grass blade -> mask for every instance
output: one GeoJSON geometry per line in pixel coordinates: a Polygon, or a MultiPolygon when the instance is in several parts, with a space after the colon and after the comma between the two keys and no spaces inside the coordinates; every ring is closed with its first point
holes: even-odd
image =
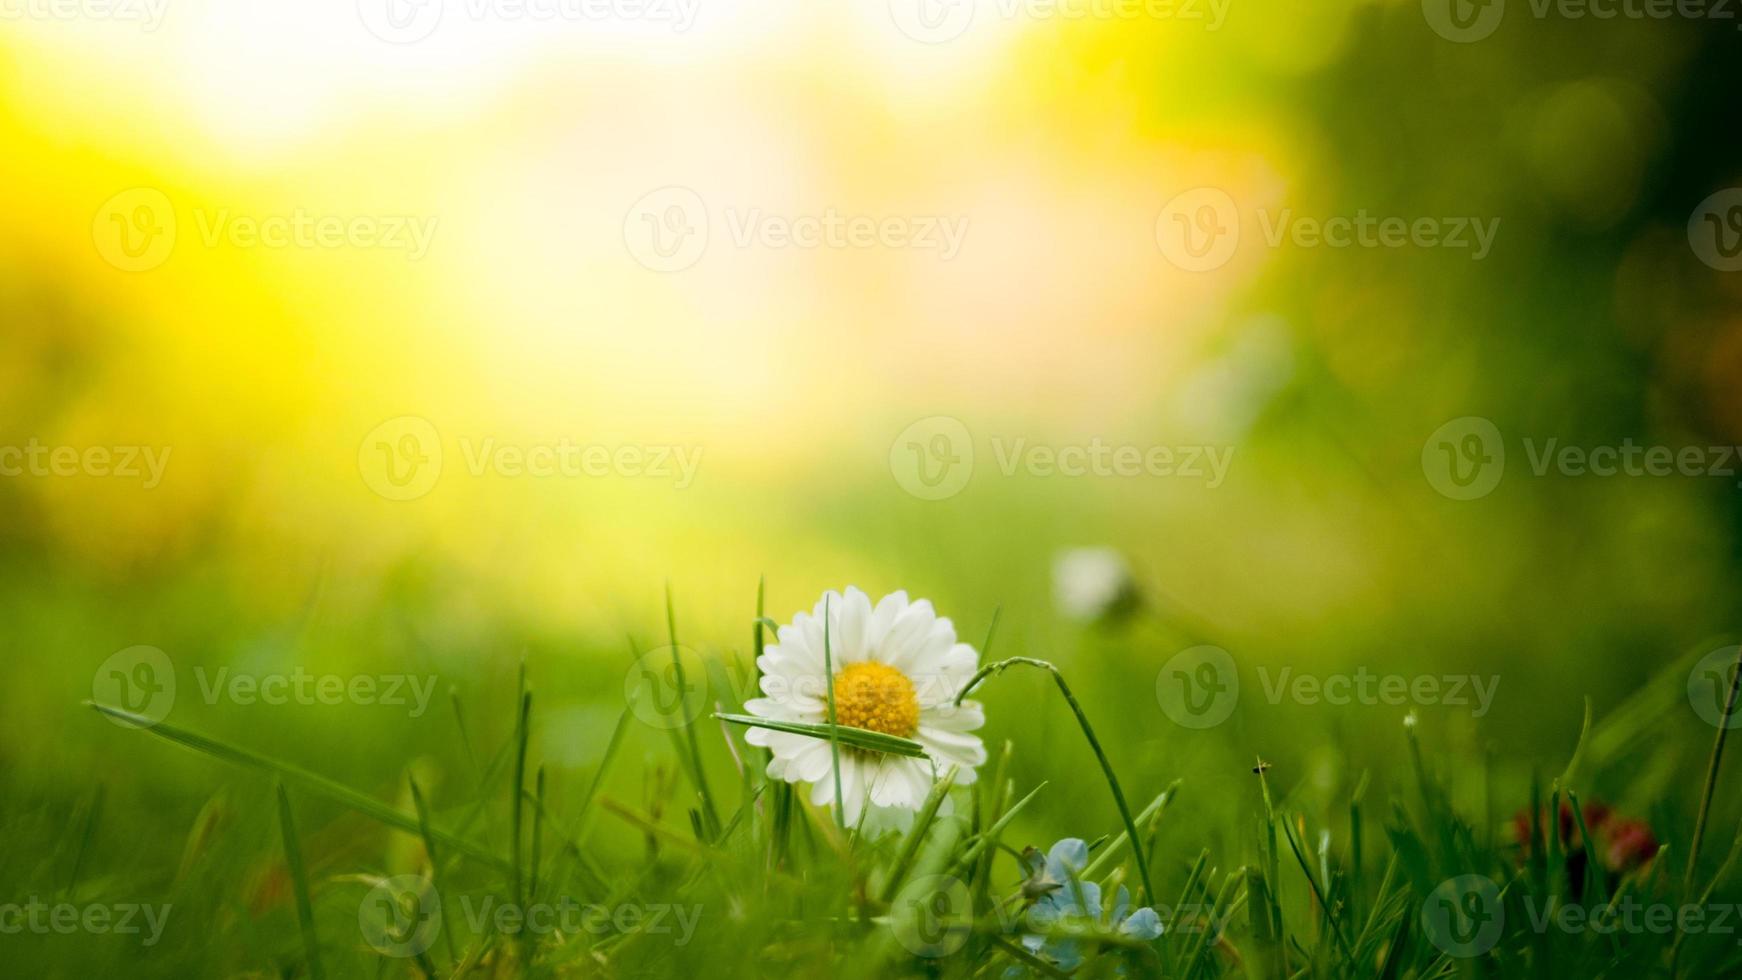
{"type": "Polygon", "coordinates": [[[882,900],[885,904],[893,902],[899,889],[918,854],[919,849],[946,796],[956,777],[956,770],[953,766],[934,785],[917,814],[883,889],[882,900]]]}
{"type": "Polygon", "coordinates": [[[310,894],[304,863],[295,830],[287,792],[281,782],[275,786],[286,860],[294,890],[298,917],[301,928],[309,974],[315,980],[324,980],[324,972],[321,963],[310,894]]]}
{"type": "MultiPolygon", "coordinates": [[[[1735,713],[1739,687],[1742,683],[1742,650],[1738,650],[1738,660],[1731,670],[1731,683],[1723,711],[1720,717],[1709,763],[1682,885],[1682,899],[1684,903],[1693,895],[1698,860],[1718,778],[1722,756],[1729,729],[1729,722],[1735,713]]],[[[1685,930],[1680,930],[1672,948],[1670,976],[1675,977],[1685,930]]]]}
{"type": "Polygon", "coordinates": [[[524,690],[524,674],[523,670],[522,688],[515,732],[515,759],[512,782],[512,799],[510,813],[510,873],[512,890],[515,900],[525,906],[526,896],[524,892],[521,860],[522,856],[522,830],[525,769],[531,694],[524,690]]]}
{"type": "Polygon", "coordinates": [[[1129,839],[1133,844],[1133,853],[1139,872],[1141,889],[1140,904],[1149,904],[1153,892],[1147,860],[1128,804],[1111,765],[1086,715],[1059,670],[1051,662],[1027,657],[1015,657],[984,666],[969,681],[955,697],[957,706],[985,678],[1014,665],[1035,666],[1049,671],[1062,695],[1073,712],[1102,770],[1116,804],[1129,839]]]}
{"type": "Polygon", "coordinates": [[[715,713],[714,717],[730,723],[823,739],[838,740],[839,744],[853,748],[910,758],[926,758],[923,746],[915,741],[870,730],[847,726],[785,721],[757,716],[727,713],[715,713]]]}
{"type": "MultiPolygon", "coordinates": [[[[107,716],[117,719],[156,736],[232,764],[273,774],[285,781],[344,806],[372,819],[410,834],[421,833],[416,819],[356,790],[297,766],[215,740],[207,736],[163,723],[114,707],[87,701],[87,705],[107,716]]],[[[508,870],[499,856],[463,838],[432,829],[432,835],[454,850],[500,870],[508,870]]]]}
{"type": "MultiPolygon", "coordinates": [[[[711,840],[717,837],[720,831],[720,818],[702,764],[698,738],[693,722],[687,722],[682,726],[686,740],[692,777],[702,804],[703,824],[711,840]]],[[[668,630],[668,640],[673,658],[674,676],[678,688],[681,706],[683,696],[688,690],[676,632],[674,604],[670,582],[666,583],[666,611],[668,630]]]]}
{"type": "Polygon", "coordinates": [[[834,684],[834,673],[832,665],[831,620],[830,599],[825,595],[824,604],[824,641],[828,735],[831,752],[831,768],[833,781],[835,810],[839,827],[844,833],[846,829],[845,818],[845,803],[842,790],[839,749],[841,733],[838,725],[834,684]]]}
{"type": "Polygon", "coordinates": [[[442,900],[442,878],[435,838],[430,827],[428,806],[415,777],[408,776],[409,785],[417,815],[418,823],[429,862],[432,886],[435,890],[442,919],[442,930],[451,963],[457,964],[459,960],[454,942],[453,930],[448,918],[449,914],[447,903],[442,900]]]}

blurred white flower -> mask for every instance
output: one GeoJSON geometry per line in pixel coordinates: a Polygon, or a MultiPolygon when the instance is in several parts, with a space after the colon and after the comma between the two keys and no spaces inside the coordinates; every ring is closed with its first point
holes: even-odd
{"type": "MultiPolygon", "coordinates": [[[[868,802],[867,827],[899,825],[912,814],[881,811],[915,811],[923,804],[937,776],[954,765],[957,784],[971,783],[987,755],[980,738],[970,733],[985,722],[979,702],[952,703],[978,668],[978,652],[958,641],[951,620],[936,615],[929,600],[910,601],[904,591],[893,592],[873,606],[864,592],[850,586],[844,595],[829,591],[810,614],[798,613],[758,660],[763,696],[746,702],[748,712],[767,718],[816,724],[826,723],[828,688],[823,639],[826,608],[837,723],[916,740],[928,758],[907,758],[843,746],[840,750],[840,777],[846,823],[857,826],[868,802]]],[[[831,742],[809,736],[755,728],[746,733],[748,743],[768,748],[774,754],[766,771],[771,778],[812,784],[811,801],[818,806],[835,803],[831,742]]]]}
{"type": "Polygon", "coordinates": [[[1128,564],[1118,551],[1109,546],[1071,549],[1060,553],[1054,561],[1053,576],[1055,603],[1063,614],[1072,619],[1092,621],[1101,619],[1121,608],[1135,597],[1135,585],[1128,564]]]}

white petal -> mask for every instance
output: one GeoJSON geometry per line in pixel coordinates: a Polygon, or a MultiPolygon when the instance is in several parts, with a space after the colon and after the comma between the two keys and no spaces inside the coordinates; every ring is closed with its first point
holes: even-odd
{"type": "MultiPolygon", "coordinates": [[[[851,753],[842,753],[840,760],[841,783],[844,795],[851,796],[850,787],[863,778],[857,759],[851,753]]],[[[811,801],[814,805],[821,806],[830,805],[834,800],[834,779],[831,773],[813,783],[811,801]]]]}
{"type": "Polygon", "coordinates": [[[901,613],[909,607],[909,600],[905,591],[899,590],[882,598],[877,604],[867,628],[867,647],[874,652],[880,648],[889,630],[901,613]]]}
{"type": "Polygon", "coordinates": [[[978,653],[970,646],[963,643],[953,643],[927,669],[916,674],[916,690],[922,707],[931,707],[953,701],[970,680],[978,665],[978,653]]]}
{"type": "MultiPolygon", "coordinates": [[[[745,701],[744,708],[748,713],[761,717],[779,720],[795,720],[797,712],[794,706],[785,700],[774,698],[753,698],[745,701]]],[[[759,731],[753,727],[752,731],[759,731]]]]}
{"type": "Polygon", "coordinates": [[[916,740],[924,746],[928,754],[939,762],[940,768],[946,765],[953,765],[973,769],[985,763],[987,756],[982,740],[976,735],[922,726],[917,733],[916,740]]]}
{"type": "Polygon", "coordinates": [[[916,809],[923,805],[933,786],[932,766],[928,760],[912,759],[901,760],[899,767],[909,786],[909,793],[916,809]]]}
{"type": "Polygon", "coordinates": [[[937,618],[929,600],[922,599],[910,605],[896,617],[876,652],[876,659],[907,672],[911,671],[913,663],[919,654],[924,640],[937,618]]]}
{"type": "Polygon", "coordinates": [[[869,789],[871,802],[876,805],[893,807],[916,808],[917,804],[911,800],[910,788],[902,767],[894,764],[894,760],[885,757],[879,759],[873,771],[869,789]]]}
{"type": "Polygon", "coordinates": [[[821,740],[811,739],[812,745],[799,751],[792,759],[789,768],[796,773],[798,779],[808,782],[815,782],[833,779],[830,775],[832,756],[830,744],[821,740]]]}
{"type": "Polygon", "coordinates": [[[872,610],[868,596],[856,587],[849,587],[843,599],[834,608],[835,615],[831,627],[831,654],[836,665],[859,662],[867,659],[870,648],[866,641],[872,610]]]}
{"type": "Polygon", "coordinates": [[[954,732],[964,732],[976,730],[984,725],[984,712],[981,703],[970,699],[964,701],[958,706],[947,703],[922,708],[920,722],[922,728],[927,727],[954,732]]]}

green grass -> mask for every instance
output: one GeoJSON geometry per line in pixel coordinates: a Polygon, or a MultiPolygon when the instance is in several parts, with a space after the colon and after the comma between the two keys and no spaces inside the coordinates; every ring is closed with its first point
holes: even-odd
{"type": "MultiPolygon", "coordinates": [[[[397,742],[376,729],[337,770],[398,775],[381,783],[349,783],[290,746],[257,747],[245,727],[219,738],[189,721],[156,723],[102,703],[94,712],[137,727],[102,726],[105,745],[134,763],[105,794],[134,801],[157,790],[154,774],[175,772],[173,795],[203,783],[214,795],[179,837],[139,840],[137,859],[116,856],[135,826],[166,827],[162,812],[123,818],[93,790],[59,822],[51,805],[15,809],[8,829],[26,879],[14,892],[77,905],[158,900],[171,908],[159,943],[116,935],[8,935],[15,964],[49,977],[91,968],[154,976],[931,976],[1399,977],[1724,975],[1742,968],[1742,953],[1730,935],[1642,927],[1605,932],[1558,923],[1569,902],[1590,909],[1719,904],[1736,895],[1722,737],[1710,738],[1705,774],[1646,812],[1662,848],[1646,866],[1608,875],[1582,845],[1566,846],[1533,811],[1568,799],[1587,842],[1580,799],[1630,799],[1628,757],[1649,751],[1679,705],[1664,694],[1687,677],[1681,664],[1602,717],[1591,717],[1560,754],[1513,753],[1546,778],[1518,797],[1494,800],[1492,745],[1476,751],[1424,714],[1339,744],[1331,725],[1303,746],[1301,725],[1199,732],[1163,730],[1173,766],[1132,751],[1131,733],[1169,724],[1152,711],[1134,722],[1110,672],[1019,657],[983,663],[975,693],[1006,737],[969,788],[940,779],[907,833],[867,834],[762,774],[767,754],[744,743],[741,701],[755,675],[730,651],[707,656],[713,704],[685,723],[685,698],[660,699],[661,725],[637,725],[639,687],[613,704],[567,660],[528,656],[503,702],[459,696],[397,742]],[[1070,836],[1092,845],[1081,879],[1158,908],[1167,931],[1147,943],[1079,917],[1041,923],[1024,913],[1037,894],[1020,856],[1070,836]],[[575,704],[577,693],[612,706],[579,765],[540,758],[554,743],[535,704],[575,704]],[[1025,934],[1074,943],[1084,962],[1068,972],[1022,945],[1025,934]],[[1352,778],[1314,780],[1301,762],[1315,748],[1336,754],[1352,778]],[[1527,854],[1504,827],[1513,811],[1527,812],[1535,847],[1527,854]],[[1442,884],[1466,875],[1492,883],[1472,904],[1442,884]],[[1241,747],[1294,765],[1234,760],[1241,747]],[[1480,951],[1466,958],[1456,944],[1472,935],[1480,951]],[[1125,788],[1146,805],[1131,813],[1125,788]]],[[[804,733],[836,741],[835,751],[911,751],[891,736],[819,724],[804,733]]],[[[766,625],[758,595],[751,651],[760,650],[766,625]]]]}

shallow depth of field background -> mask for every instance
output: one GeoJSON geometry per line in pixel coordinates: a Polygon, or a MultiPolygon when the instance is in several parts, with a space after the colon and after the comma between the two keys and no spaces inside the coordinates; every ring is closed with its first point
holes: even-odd
{"type": "MultiPolygon", "coordinates": [[[[665,583],[675,593],[681,641],[710,655],[744,657],[759,575],[778,621],[842,585],[928,596],[976,644],[1001,606],[997,653],[1053,657],[1079,688],[1135,798],[1186,778],[1171,835],[1188,861],[1204,843],[1245,846],[1225,816],[1257,805],[1248,766],[1262,753],[1281,785],[1344,794],[1368,767],[1383,787],[1403,751],[1400,707],[1270,704],[1256,670],[1500,675],[1493,710],[1420,705],[1423,740],[1451,769],[1488,755],[1493,788],[1468,798],[1498,821],[1520,804],[1530,772],[1561,770],[1589,696],[1598,719],[1675,663],[1725,642],[1739,610],[1738,477],[1535,477],[1521,440],[1706,447],[1742,442],[1742,274],[1717,271],[1689,244],[1688,219],[1706,196],[1739,183],[1735,23],[1539,18],[1519,2],[1492,36],[1464,45],[1435,34],[1418,3],[1230,3],[1223,19],[1002,17],[988,4],[959,38],[927,45],[901,33],[887,3],[702,3],[687,31],[647,22],[471,20],[459,4],[419,43],[383,42],[353,4],[170,3],[160,25],[8,15],[0,37],[0,444],[168,447],[163,482],[85,475],[0,478],[0,807],[9,826],[55,826],[104,787],[103,818],[87,868],[147,884],[174,869],[195,814],[221,788],[239,810],[269,813],[265,783],[106,722],[81,705],[104,658],[138,643],[162,648],[178,670],[173,723],[250,745],[392,799],[406,766],[455,759],[450,688],[490,746],[505,735],[522,658],[537,690],[533,753],[552,765],[553,796],[572,798],[620,710],[631,651],[661,642],[665,583]],[[267,673],[436,674],[441,693],[421,718],[395,707],[205,703],[195,669],[267,673]],[[554,444],[687,446],[703,454],[693,483],[623,475],[534,478],[469,473],[464,446],[554,444]],[[1268,245],[1263,220],[1291,214],[1499,219],[1492,251],[1268,245]],[[1227,480],[1004,474],[993,445],[1231,446],[1227,480]],[[961,250],[740,245],[733,217],[822,215],[965,218],[961,250]],[[1109,628],[1071,624],[1053,608],[1049,567],[1062,547],[1121,548],[1168,613],[1109,628]],[[435,221],[428,251],[207,242],[201,221],[298,214],[435,221]],[[1172,654],[1200,640],[1228,648],[1243,672],[1240,709],[1209,731],[1179,729],[1157,708],[1155,674],[1172,654]],[[1448,500],[1423,476],[1422,446],[1443,422],[1490,418],[1506,438],[1506,478],[1480,500],[1448,500]],[[1157,245],[1157,215],[1178,193],[1221,188],[1242,212],[1238,251],[1215,270],[1185,271],[1157,245]],[[710,210],[708,248],[688,269],[653,271],[625,240],[626,218],[649,191],[690,189],[710,210]],[[890,447],[912,422],[958,418],[975,442],[973,478],[948,500],[917,499],[891,470],[890,447]],[[428,420],[444,446],[440,479],[413,501],[378,495],[358,454],[377,425],[406,415],[428,420]],[[155,268],[127,272],[104,259],[104,202],[133,187],[161,191],[178,219],[172,253],[155,268]]],[[[1022,819],[1035,843],[1111,830],[1115,817],[1068,715],[1039,677],[1010,675],[987,689],[989,741],[1015,740],[1017,780],[1052,787],[1022,819]]],[[[1679,696],[1645,753],[1608,759],[1590,782],[1632,813],[1684,816],[1712,733],[1679,696]]],[[[664,732],[640,727],[609,791],[633,802],[670,748],[664,732]]],[[[40,854],[0,859],[11,892],[39,888],[40,854]]],[[[266,855],[276,832],[264,816],[245,831],[266,855]]],[[[602,818],[600,841],[634,837],[602,818]]]]}

